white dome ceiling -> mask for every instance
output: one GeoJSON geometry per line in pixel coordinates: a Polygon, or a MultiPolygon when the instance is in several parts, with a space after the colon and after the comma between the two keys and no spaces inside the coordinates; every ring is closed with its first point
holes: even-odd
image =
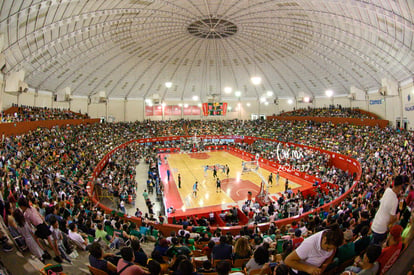
{"type": "Polygon", "coordinates": [[[273,91],[275,97],[290,98],[302,95],[315,96],[324,96],[327,89],[333,90],[336,95],[349,93],[350,85],[365,90],[380,86],[383,77],[399,81],[412,77],[414,70],[413,36],[414,30],[414,0],[285,0],[171,0],[167,1],[149,0],[121,0],[117,1],[99,0],[32,0],[3,0],[1,5],[0,32],[4,34],[4,44],[3,51],[6,58],[6,73],[23,69],[26,73],[25,80],[29,86],[41,90],[56,91],[70,86],[73,95],[88,96],[104,90],[109,98],[148,98],[157,93],[163,99],[188,99],[197,94],[203,101],[210,95],[225,100],[233,97],[236,90],[241,91],[241,98],[258,98],[268,91],[273,91]],[[254,86],[249,79],[255,74],[262,78],[261,85],[254,86]],[[232,93],[224,93],[224,87],[232,87],[232,93]],[[172,88],[165,87],[165,82],[172,82],[172,88]]]}

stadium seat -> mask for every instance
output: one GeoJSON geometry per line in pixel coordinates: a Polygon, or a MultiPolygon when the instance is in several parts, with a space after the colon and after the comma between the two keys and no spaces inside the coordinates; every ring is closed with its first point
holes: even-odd
{"type": "Polygon", "coordinates": [[[108,275],[108,273],[102,270],[96,268],[89,265],[88,264],[88,268],[92,275],[108,275]]]}

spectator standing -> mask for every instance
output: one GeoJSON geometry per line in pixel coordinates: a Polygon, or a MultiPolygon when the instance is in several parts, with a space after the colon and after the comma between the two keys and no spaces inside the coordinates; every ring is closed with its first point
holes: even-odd
{"type": "Polygon", "coordinates": [[[43,255],[43,251],[36,241],[33,237],[33,233],[31,228],[27,222],[26,223],[23,213],[19,210],[21,209],[15,209],[13,213],[13,216],[16,222],[17,226],[17,231],[24,237],[25,241],[26,244],[32,254],[38,258],[44,263],[43,255]]]}
{"type": "Polygon", "coordinates": [[[380,201],[380,205],[378,210],[375,216],[371,226],[371,230],[373,234],[372,243],[376,244],[380,244],[384,242],[387,236],[388,228],[396,222],[397,218],[396,214],[398,205],[398,196],[400,192],[404,190],[405,176],[399,175],[394,179],[394,184],[392,188],[387,188],[384,193],[380,201]]]}
{"type": "Polygon", "coordinates": [[[146,189],[145,189],[142,195],[143,195],[145,201],[147,201],[149,195],[148,194],[146,189]]]}
{"type": "MultiPolygon", "coordinates": [[[[54,244],[52,238],[52,233],[49,228],[44,221],[43,218],[37,210],[30,206],[26,198],[20,197],[18,201],[18,205],[22,210],[24,214],[26,221],[33,225],[36,229],[35,234],[36,238],[47,239],[50,246],[53,249],[56,256],[54,259],[57,262],[62,263],[62,260],[60,256],[58,249],[54,244]]],[[[49,255],[46,250],[42,258],[49,258],[49,255]]],[[[38,240],[37,241],[39,244],[38,240]]]]}

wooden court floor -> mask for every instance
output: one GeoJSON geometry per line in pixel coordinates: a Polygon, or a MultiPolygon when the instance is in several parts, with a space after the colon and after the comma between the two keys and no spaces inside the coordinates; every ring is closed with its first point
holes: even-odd
{"type": "MultiPolygon", "coordinates": [[[[233,204],[247,199],[247,194],[250,190],[255,198],[260,188],[261,178],[254,172],[242,173],[242,159],[224,151],[217,151],[213,152],[191,153],[182,153],[166,154],[162,155],[161,176],[165,187],[166,207],[172,206],[177,209],[183,207],[188,209],[192,208],[207,207],[217,205],[233,204]],[[207,165],[212,166],[217,164],[229,166],[230,170],[228,178],[222,170],[217,170],[217,176],[221,181],[221,191],[216,189],[216,180],[213,176],[213,171],[209,170],[205,172],[204,167],[207,165]],[[198,183],[198,188],[197,195],[193,194],[193,186],[196,180],[198,183]],[[178,188],[178,174],[181,174],[181,188],[178,188]],[[168,181],[166,170],[170,170],[170,181],[168,181]]],[[[269,187],[269,193],[274,194],[285,191],[285,178],[280,176],[278,185],[276,181],[276,171],[272,171],[274,175],[273,178],[273,185],[269,187]]],[[[259,168],[259,171],[267,182],[270,171],[263,168],[259,168]]],[[[289,180],[289,188],[294,189],[300,187],[300,185],[289,180]]]]}

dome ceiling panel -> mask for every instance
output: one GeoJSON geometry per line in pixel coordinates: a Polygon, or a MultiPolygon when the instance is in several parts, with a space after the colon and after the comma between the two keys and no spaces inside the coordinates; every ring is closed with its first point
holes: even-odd
{"type": "Polygon", "coordinates": [[[278,97],[294,97],[302,93],[314,96],[323,96],[326,89],[333,89],[336,94],[347,94],[351,85],[363,89],[377,88],[385,76],[399,81],[412,77],[414,69],[413,36],[413,7],[411,1],[332,1],[310,0],[283,1],[259,0],[224,0],[214,1],[190,0],[168,1],[144,0],[114,1],[39,1],[5,0],[1,7],[0,20],[0,32],[5,34],[6,73],[24,68],[29,86],[43,90],[55,91],[67,86],[71,87],[73,94],[87,96],[104,89],[109,97],[126,98],[146,98],[157,92],[164,98],[190,99],[196,94],[204,101],[210,94],[217,94],[224,98],[234,98],[234,93],[224,94],[224,87],[231,87],[234,91],[241,90],[245,98],[258,98],[269,89],[278,97]],[[253,86],[249,78],[256,74],[262,77],[261,86],[253,86]],[[174,86],[168,89],[163,84],[169,80],[174,86]]]}

